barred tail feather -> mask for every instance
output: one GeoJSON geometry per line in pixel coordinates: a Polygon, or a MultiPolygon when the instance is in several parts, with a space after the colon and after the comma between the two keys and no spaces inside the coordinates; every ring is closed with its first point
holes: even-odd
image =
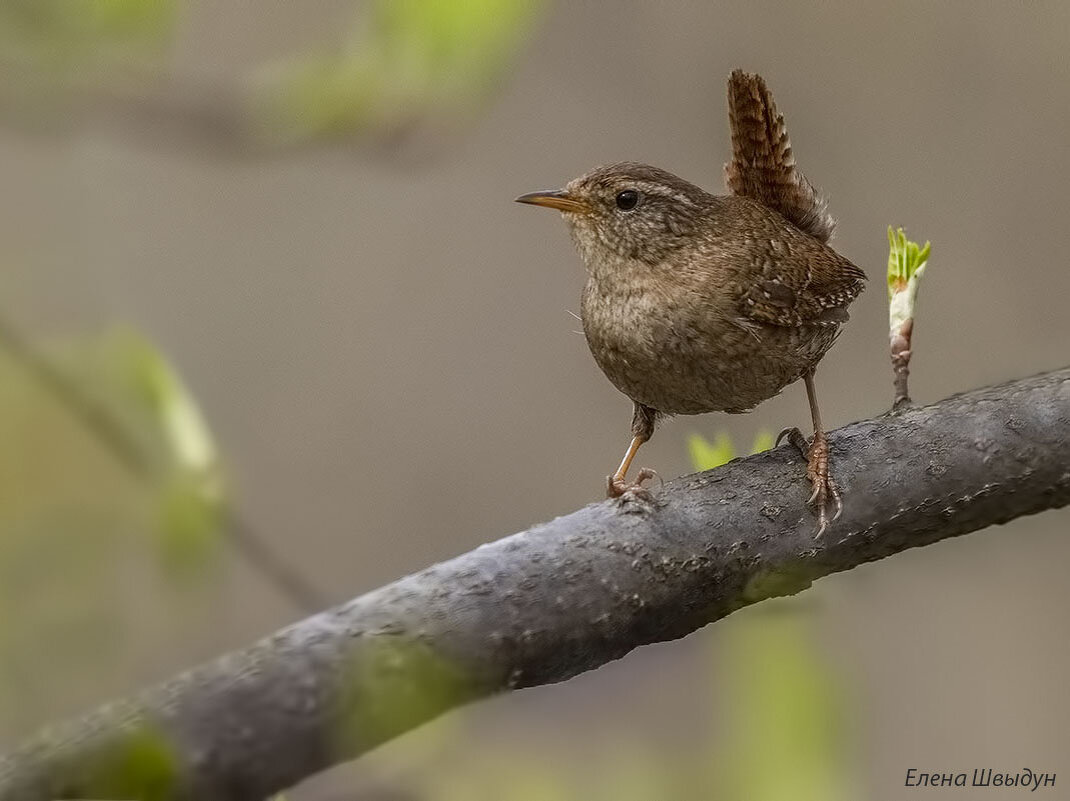
{"type": "Polygon", "coordinates": [[[760,76],[735,69],[729,78],[728,99],[733,155],[732,160],[725,165],[726,186],[732,194],[749,197],[776,211],[806,233],[823,242],[827,242],[833,234],[835,222],[827,210],[827,200],[797,168],[783,117],[777,110],[772,94],[760,76]]]}

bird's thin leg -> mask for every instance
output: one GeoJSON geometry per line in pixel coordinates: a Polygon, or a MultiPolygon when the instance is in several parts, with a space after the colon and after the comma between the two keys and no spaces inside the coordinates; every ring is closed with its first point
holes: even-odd
{"type": "Polygon", "coordinates": [[[645,441],[644,439],[634,435],[620,465],[615,473],[611,478],[615,481],[620,481],[624,479],[639,448],[645,441]]]}
{"type": "Polygon", "coordinates": [[[839,517],[842,511],[842,500],[839,488],[831,477],[829,469],[829,451],[827,439],[821,422],[816,395],[813,372],[809,370],[804,376],[814,429],[814,435],[809,444],[798,429],[794,427],[782,430],[775,441],[779,444],[784,438],[796,447],[807,461],[807,476],[813,487],[813,492],[807,503],[816,506],[818,517],[818,530],[814,538],[820,537],[829,526],[828,508],[831,503],[835,508],[835,514],[831,517],[833,521],[839,517]]]}
{"type": "Polygon", "coordinates": [[[834,506],[835,510],[832,520],[838,519],[842,511],[842,501],[839,489],[829,472],[829,449],[827,439],[821,422],[815,386],[813,369],[803,374],[813,422],[814,432],[807,454],[807,475],[813,487],[813,492],[808,502],[816,507],[818,518],[818,529],[816,537],[820,537],[827,528],[830,521],[828,517],[829,505],[834,506]]]}
{"type": "Polygon", "coordinates": [[[649,440],[653,433],[657,415],[657,411],[636,402],[634,409],[632,428],[633,437],[617,471],[612,475],[607,477],[607,497],[617,498],[627,494],[650,500],[650,492],[642,486],[643,482],[657,476],[655,472],[647,468],[640,469],[635,481],[631,483],[627,482],[626,475],[636,454],[643,443],[649,440]]]}

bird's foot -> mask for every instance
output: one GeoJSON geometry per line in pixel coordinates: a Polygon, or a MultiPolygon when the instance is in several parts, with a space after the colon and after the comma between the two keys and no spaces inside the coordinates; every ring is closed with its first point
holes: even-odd
{"type": "Polygon", "coordinates": [[[814,539],[820,538],[827,529],[830,523],[838,519],[842,512],[842,497],[838,486],[831,476],[829,469],[829,446],[823,430],[815,432],[813,439],[808,443],[797,427],[781,431],[777,438],[776,443],[786,440],[797,448],[807,461],[807,477],[814,489],[807,503],[815,507],[818,517],[818,528],[814,539]],[[835,509],[830,519],[829,514],[831,509],[835,509]]]}
{"type": "Polygon", "coordinates": [[[647,468],[641,468],[633,482],[629,482],[624,478],[611,475],[607,477],[607,498],[624,500],[633,499],[650,502],[654,499],[650,490],[643,485],[645,481],[655,478],[661,481],[660,477],[654,470],[647,468]]]}

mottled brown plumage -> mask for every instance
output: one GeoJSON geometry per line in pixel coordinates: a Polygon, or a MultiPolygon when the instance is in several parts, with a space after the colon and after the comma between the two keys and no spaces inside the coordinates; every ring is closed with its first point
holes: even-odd
{"type": "MultiPolygon", "coordinates": [[[[806,451],[822,528],[827,524],[827,502],[839,503],[839,494],[828,474],[828,455],[814,397],[812,372],[848,318],[847,307],[863,289],[864,273],[825,244],[834,227],[821,197],[796,169],[784,125],[761,78],[736,72],[729,81],[729,99],[734,155],[725,172],[732,196],[715,196],[659,168],[628,162],[596,168],[557,191],[532,193],[517,199],[561,210],[589,275],[580,304],[584,332],[594,358],[611,382],[635,403],[632,443],[618,471],[608,481],[610,495],[639,492],[638,483],[628,484],[624,477],[638,447],[650,437],[659,415],[746,411],[802,377],[806,380],[815,422],[815,438],[806,451]]],[[[641,471],[640,482],[651,472],[641,471]]]]}

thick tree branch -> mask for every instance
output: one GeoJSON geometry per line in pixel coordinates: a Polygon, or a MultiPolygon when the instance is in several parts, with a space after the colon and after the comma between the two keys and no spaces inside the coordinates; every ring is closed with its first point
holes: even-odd
{"type": "Polygon", "coordinates": [[[844,491],[845,511],[821,541],[813,541],[813,520],[805,506],[808,489],[801,459],[789,445],[667,484],[656,508],[604,501],[478,549],[293,625],[249,648],[187,673],[130,701],[114,704],[42,735],[0,761],[0,800],[35,801],[76,797],[125,797],[156,780],[157,798],[240,801],[259,799],[372,747],[456,705],[510,689],[557,682],[620,657],[639,645],[678,638],[747,604],[805,589],[814,579],[897,553],[1070,502],[1070,372],[1069,368],[851,425],[829,434],[836,473],[844,491]]]}

